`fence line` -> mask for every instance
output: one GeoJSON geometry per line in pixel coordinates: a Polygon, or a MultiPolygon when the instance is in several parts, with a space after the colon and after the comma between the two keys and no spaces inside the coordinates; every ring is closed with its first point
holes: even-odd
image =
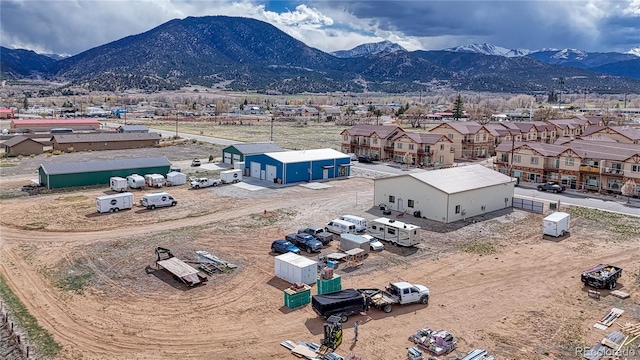
{"type": "Polygon", "coordinates": [[[9,315],[8,310],[4,308],[4,303],[0,301],[0,336],[6,345],[6,348],[3,353],[0,353],[0,358],[7,358],[10,356],[16,356],[25,359],[29,359],[30,353],[30,349],[26,342],[21,341],[21,337],[14,329],[14,323],[9,320],[9,315]]]}
{"type": "Polygon", "coordinates": [[[539,213],[543,213],[544,207],[544,203],[539,201],[535,201],[516,197],[513,197],[512,202],[512,207],[533,212],[539,213]]]}

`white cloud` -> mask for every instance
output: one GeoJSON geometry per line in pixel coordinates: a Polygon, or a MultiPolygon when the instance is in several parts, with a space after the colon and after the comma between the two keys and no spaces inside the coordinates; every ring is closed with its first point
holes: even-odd
{"type": "Polygon", "coordinates": [[[627,7],[623,10],[623,14],[629,16],[631,16],[640,17],[640,0],[632,0],[627,7]]]}

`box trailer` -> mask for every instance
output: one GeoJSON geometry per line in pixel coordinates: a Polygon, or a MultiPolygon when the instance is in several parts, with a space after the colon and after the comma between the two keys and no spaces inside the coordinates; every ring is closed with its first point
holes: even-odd
{"type": "Polygon", "coordinates": [[[126,177],[128,187],[134,189],[139,189],[144,188],[145,184],[145,179],[144,177],[137,174],[132,174],[132,175],[126,177]]]}
{"type": "Polygon", "coordinates": [[[228,183],[237,183],[241,181],[242,181],[242,170],[240,169],[232,169],[234,170],[229,170],[221,171],[220,174],[220,178],[222,182],[223,183],[227,184],[228,183]]]}
{"type": "Polygon", "coordinates": [[[310,285],[316,283],[317,273],[317,262],[293,253],[286,253],[275,257],[275,276],[288,282],[293,283],[302,283],[310,285]]]}
{"type": "Polygon", "coordinates": [[[99,213],[113,212],[117,212],[121,210],[130,209],[133,207],[134,199],[133,194],[129,192],[124,193],[102,196],[96,198],[96,211],[99,213]]]}
{"type": "Polygon", "coordinates": [[[181,172],[177,172],[173,171],[167,174],[166,181],[168,185],[173,186],[183,185],[186,184],[187,180],[187,175],[181,172]]]}
{"type": "Polygon", "coordinates": [[[554,212],[543,219],[543,235],[549,235],[555,237],[563,236],[569,231],[570,225],[570,214],[563,212],[554,212]]]}
{"type": "Polygon", "coordinates": [[[127,179],[120,177],[111,177],[110,180],[110,188],[115,191],[120,192],[125,192],[128,186],[127,179]]]}
{"type": "Polygon", "coordinates": [[[163,175],[159,174],[146,174],[144,177],[146,186],[159,188],[163,186],[165,182],[165,179],[163,175]]]}
{"type": "Polygon", "coordinates": [[[364,237],[353,234],[345,233],[340,235],[340,250],[345,251],[358,248],[364,250],[364,254],[368,254],[370,250],[370,240],[364,237]]]}
{"type": "Polygon", "coordinates": [[[409,224],[392,219],[386,218],[378,218],[370,222],[367,229],[369,234],[380,240],[388,241],[395,245],[404,246],[412,246],[418,244],[420,241],[420,227],[412,224],[409,224]]]}

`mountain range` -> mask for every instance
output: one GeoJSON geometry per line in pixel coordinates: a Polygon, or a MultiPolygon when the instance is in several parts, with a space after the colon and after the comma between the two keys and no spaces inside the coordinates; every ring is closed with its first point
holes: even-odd
{"type": "Polygon", "coordinates": [[[640,92],[640,81],[619,76],[634,72],[634,62],[624,66],[613,64],[629,62],[626,57],[632,54],[582,55],[567,54],[566,58],[556,56],[558,51],[529,52],[525,55],[526,50],[509,50],[489,45],[476,47],[477,51],[467,49],[434,51],[409,51],[391,42],[363,45],[347,51],[330,54],[308,46],[269,24],[255,19],[221,16],[206,16],[172,20],[146,32],[126,37],[59,60],[27,50],[0,48],[0,76],[4,79],[39,77],[72,84],[91,90],[115,91],[136,88],[152,91],[174,89],[193,84],[243,91],[293,93],[310,92],[314,93],[340,91],[345,92],[376,91],[394,93],[448,89],[500,92],[548,92],[558,88],[558,78],[564,78],[564,90],[571,91],[588,88],[593,92],[640,92]],[[586,59],[590,59],[588,65],[574,65],[586,59]],[[497,51],[502,55],[481,53],[480,49],[486,52],[497,51]],[[617,72],[616,76],[606,75],[608,71],[617,72]],[[608,56],[618,61],[602,60],[608,56]]]}

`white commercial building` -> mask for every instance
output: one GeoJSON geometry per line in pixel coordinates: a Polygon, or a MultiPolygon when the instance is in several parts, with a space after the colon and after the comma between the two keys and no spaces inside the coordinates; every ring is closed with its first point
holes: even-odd
{"type": "Polygon", "coordinates": [[[420,172],[374,180],[374,206],[386,205],[389,209],[441,222],[449,223],[513,206],[512,201],[516,179],[480,165],[470,165],[437,170],[420,172]]]}

